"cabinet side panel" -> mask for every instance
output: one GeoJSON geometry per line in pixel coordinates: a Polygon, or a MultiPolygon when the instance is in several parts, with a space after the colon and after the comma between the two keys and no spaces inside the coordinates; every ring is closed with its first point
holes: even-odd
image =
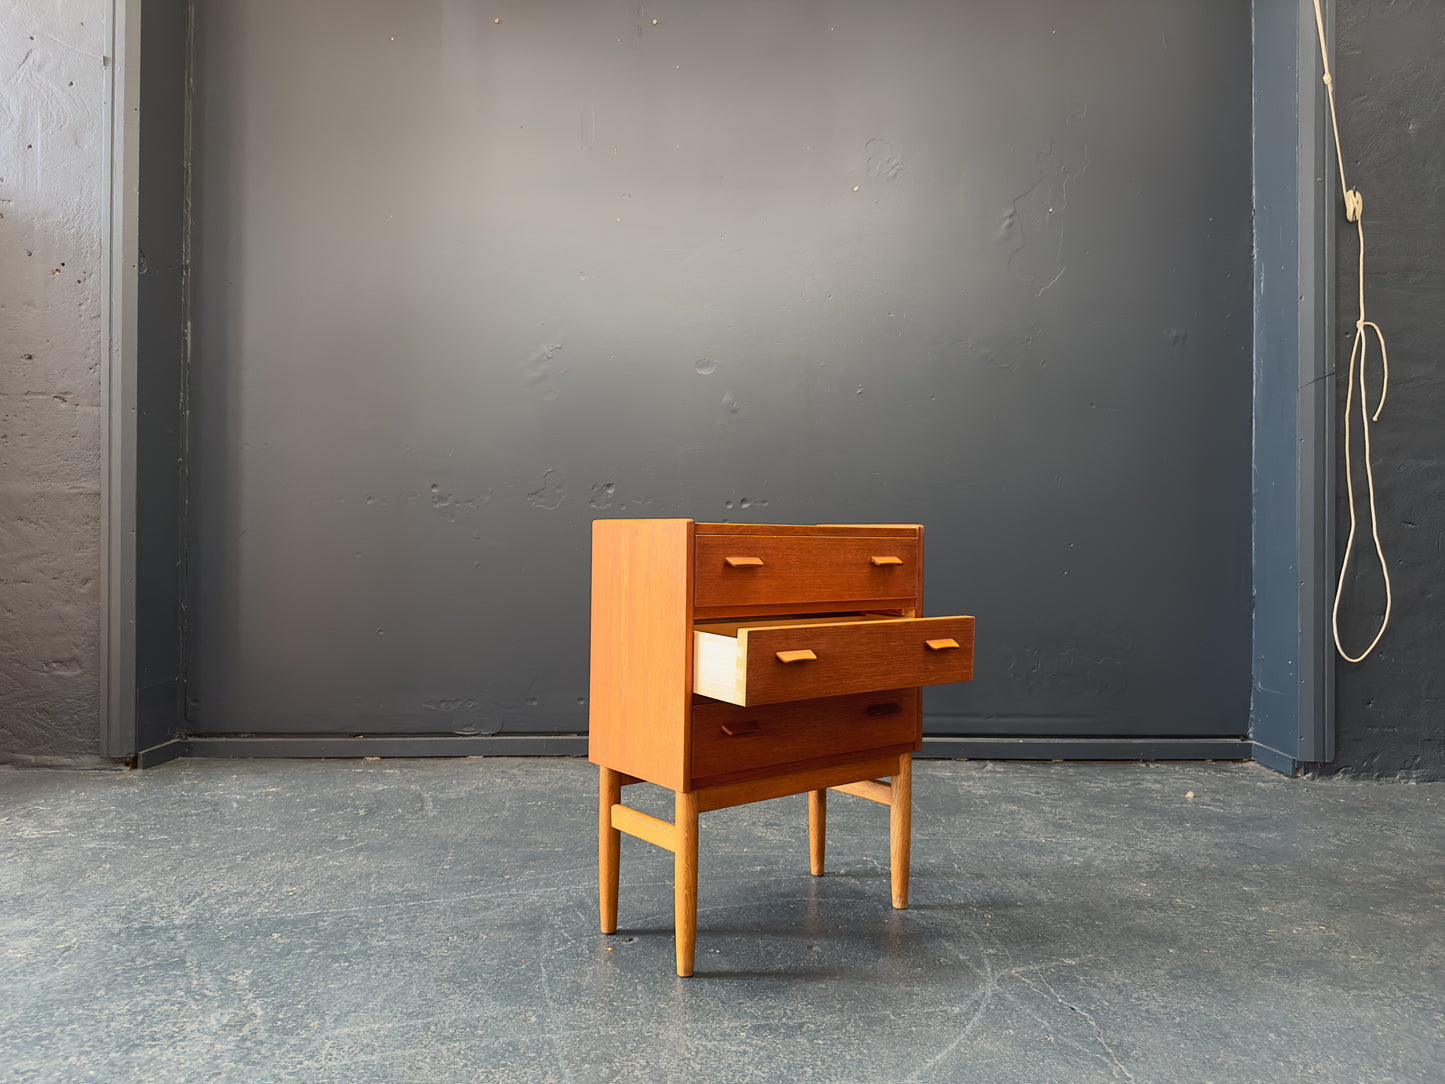
{"type": "Polygon", "coordinates": [[[925,566],[924,561],[924,529],[923,525],[917,525],[917,550],[916,577],[914,589],[914,607],[911,616],[919,617],[924,616],[923,601],[924,573],[925,566]]]}
{"type": "MultiPolygon", "coordinates": [[[[917,531],[917,558],[913,608],[910,617],[924,617],[923,594],[925,578],[925,567],[924,526],[920,524],[915,526],[917,531]]],[[[915,724],[914,729],[913,752],[919,752],[922,748],[922,695],[920,687],[913,706],[915,724]]],[[[969,652],[972,657],[973,648],[970,642],[969,652]]]]}
{"type": "Polygon", "coordinates": [[[692,611],[690,563],[693,529],[691,520],[598,520],[593,523],[593,540],[589,760],[675,790],[688,789],[686,762],[691,679],[692,611]]]}

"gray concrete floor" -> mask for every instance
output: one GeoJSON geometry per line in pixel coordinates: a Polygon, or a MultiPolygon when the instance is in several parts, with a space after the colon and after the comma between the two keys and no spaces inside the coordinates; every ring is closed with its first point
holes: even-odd
{"type": "MultiPolygon", "coordinates": [[[[807,874],[805,799],[793,798],[703,815],[697,976],[673,975],[671,855],[625,839],[619,933],[596,932],[595,770],[581,760],[179,761],[141,774],[0,770],[0,1081],[613,1081],[1442,1081],[1445,1073],[1445,786],[1283,779],[1251,765],[917,763],[912,904],[905,913],[889,907],[886,809],[841,795],[830,801],[829,875],[807,874]]],[[[666,816],[668,797],[648,786],[627,788],[632,804],[666,816]]]]}

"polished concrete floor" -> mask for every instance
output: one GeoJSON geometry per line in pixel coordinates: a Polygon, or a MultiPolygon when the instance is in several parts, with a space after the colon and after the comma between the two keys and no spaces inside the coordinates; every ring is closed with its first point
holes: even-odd
{"type": "MultiPolygon", "coordinates": [[[[889,907],[886,809],[842,795],[830,801],[829,875],[808,875],[803,797],[703,815],[697,976],[673,975],[671,855],[625,840],[619,933],[596,932],[595,770],[580,760],[180,761],[145,772],[0,771],[0,1081],[1218,1081],[1439,1081],[1445,1078],[1445,786],[1283,779],[1251,764],[1128,765],[919,762],[916,768],[912,908],[889,907]]],[[[629,787],[632,804],[662,814],[671,806],[662,791],[629,787]]]]}

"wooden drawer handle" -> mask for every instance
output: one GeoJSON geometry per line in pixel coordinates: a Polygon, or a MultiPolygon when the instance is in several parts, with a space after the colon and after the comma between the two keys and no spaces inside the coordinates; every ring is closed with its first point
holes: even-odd
{"type": "Polygon", "coordinates": [[[866,711],[869,716],[879,717],[888,716],[901,713],[902,709],[898,703],[894,702],[886,702],[888,703],[871,704],[867,706],[866,711]]]}
{"type": "Polygon", "coordinates": [[[952,638],[939,638],[924,641],[929,650],[940,651],[954,649],[958,649],[960,646],[957,640],[952,638]]]}
{"type": "Polygon", "coordinates": [[[891,555],[875,555],[870,558],[871,562],[874,566],[892,566],[901,565],[903,562],[900,557],[891,555]]]}
{"type": "Polygon", "coordinates": [[[817,656],[811,649],[777,651],[776,656],[781,663],[788,664],[816,660],[817,656]]]}
{"type": "Polygon", "coordinates": [[[725,561],[728,566],[733,568],[752,567],[760,567],[764,565],[764,561],[760,557],[752,556],[726,556],[725,561]]]}
{"type": "Polygon", "coordinates": [[[761,729],[761,724],[755,720],[749,720],[741,722],[724,723],[721,727],[723,733],[728,736],[741,736],[758,733],[761,729]]]}

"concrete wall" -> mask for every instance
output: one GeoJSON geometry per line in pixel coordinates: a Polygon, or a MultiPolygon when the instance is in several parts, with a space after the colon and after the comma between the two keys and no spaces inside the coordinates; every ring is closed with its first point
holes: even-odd
{"type": "Polygon", "coordinates": [[[101,401],[101,270],[103,91],[107,0],[18,0],[0,7],[0,760],[62,763],[95,759],[99,748],[99,589],[101,401]]]}
{"type": "MultiPolygon", "coordinates": [[[[1381,531],[1393,587],[1394,612],[1383,642],[1363,664],[1340,663],[1337,678],[1337,771],[1386,776],[1445,777],[1445,615],[1440,589],[1445,567],[1445,275],[1445,68],[1445,5],[1431,0],[1382,4],[1359,0],[1338,0],[1337,92],[1348,182],[1364,196],[1367,249],[1366,284],[1368,316],[1385,330],[1391,366],[1390,392],[1380,422],[1372,430],[1381,531]]],[[[1370,642],[1383,609],[1383,587],[1369,535],[1369,515],[1362,494],[1357,494],[1361,552],[1346,590],[1345,646],[1355,654],[1370,642]]],[[[1344,403],[1347,362],[1357,316],[1357,241],[1354,227],[1341,217],[1337,245],[1339,402],[1344,403]]],[[[1342,457],[1339,461],[1338,554],[1343,554],[1348,515],[1342,457]]],[[[1377,352],[1368,374],[1372,406],[1377,400],[1380,376],[1377,352]]],[[[1357,471],[1360,453],[1358,420],[1355,424],[1357,471]]]]}

